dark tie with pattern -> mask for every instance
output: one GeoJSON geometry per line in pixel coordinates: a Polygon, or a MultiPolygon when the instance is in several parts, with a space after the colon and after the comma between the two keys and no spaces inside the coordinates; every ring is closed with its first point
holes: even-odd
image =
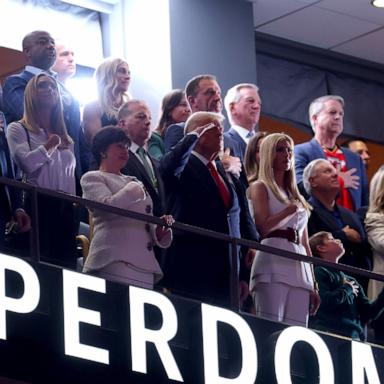
{"type": "Polygon", "coordinates": [[[145,149],[143,147],[139,147],[136,152],[140,158],[148,176],[150,179],[154,187],[156,188],[157,182],[156,183],[156,178],[154,174],[153,170],[150,164],[149,163],[147,158],[145,149]]]}

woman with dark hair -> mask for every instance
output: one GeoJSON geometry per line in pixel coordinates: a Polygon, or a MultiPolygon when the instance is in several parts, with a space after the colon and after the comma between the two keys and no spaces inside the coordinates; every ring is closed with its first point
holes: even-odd
{"type": "MultiPolygon", "coordinates": [[[[24,112],[22,120],[10,124],[7,131],[7,138],[11,154],[27,182],[36,186],[66,193],[75,194],[75,168],[76,164],[73,141],[67,132],[64,121],[62,104],[56,80],[45,74],[39,74],[31,79],[26,86],[24,97],[24,112]]],[[[78,222],[72,204],[67,202],[39,194],[38,206],[39,214],[40,249],[42,258],[55,259],[55,263],[70,267],[76,267],[76,237],[78,222]]]]}
{"type": "Polygon", "coordinates": [[[255,182],[258,178],[260,159],[260,147],[263,140],[268,134],[268,132],[262,131],[258,131],[250,140],[247,145],[244,160],[244,164],[247,177],[249,183],[255,182]]]}
{"type": "MultiPolygon", "coordinates": [[[[165,249],[170,245],[172,238],[172,232],[168,227],[155,225],[95,209],[91,210],[93,217],[94,228],[89,253],[84,265],[83,272],[88,272],[101,277],[126,284],[131,284],[152,289],[154,284],[162,278],[162,271],[154,255],[153,246],[157,245],[165,249]]],[[[93,141],[92,152],[100,169],[86,173],[81,180],[84,198],[117,207],[145,214],[152,214],[153,210],[152,201],[143,184],[134,177],[121,174],[120,170],[124,167],[128,160],[130,141],[122,129],[116,127],[106,126],[96,134],[93,141]]],[[[174,219],[170,216],[163,216],[164,223],[168,226],[172,225],[174,219]]]]}
{"type": "MultiPolygon", "coordinates": [[[[309,211],[309,207],[303,196],[299,193],[295,177],[292,138],[285,134],[274,133],[265,137],[260,148],[260,164],[258,180],[252,183],[249,188],[253,206],[255,222],[262,239],[262,244],[296,253],[312,256],[308,240],[307,226],[309,211]]],[[[250,290],[254,300],[256,315],[272,320],[289,324],[306,326],[309,313],[314,314],[319,306],[319,297],[314,285],[313,272],[310,264],[280,257],[264,251],[257,251],[252,265],[250,285],[250,290]]]]}
{"type": "Polygon", "coordinates": [[[153,158],[160,160],[165,153],[165,149],[163,141],[167,128],[172,124],[183,123],[187,120],[191,113],[191,110],[184,91],[176,88],[164,96],[162,103],[161,114],[158,125],[153,132],[148,142],[148,151],[153,158]]]}

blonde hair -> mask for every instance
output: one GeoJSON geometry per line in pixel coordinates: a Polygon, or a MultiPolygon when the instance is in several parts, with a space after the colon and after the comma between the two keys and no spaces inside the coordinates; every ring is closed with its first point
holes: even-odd
{"type": "MultiPolygon", "coordinates": [[[[288,142],[293,150],[294,147],[294,143],[291,137],[283,133],[275,133],[268,135],[264,138],[260,147],[260,157],[259,176],[259,180],[263,181],[269,188],[278,200],[283,203],[287,203],[287,198],[282,192],[275,180],[273,165],[276,155],[276,149],[278,144],[283,141],[288,142]]],[[[285,172],[284,179],[284,187],[288,194],[288,201],[299,200],[303,207],[309,211],[310,207],[304,198],[300,193],[297,186],[294,165],[294,158],[292,154],[291,164],[291,168],[285,172]]]]}
{"type": "Polygon", "coordinates": [[[58,88],[58,84],[54,78],[46,74],[42,73],[30,79],[25,89],[24,96],[24,110],[23,117],[20,121],[30,132],[37,133],[40,131],[39,116],[40,112],[37,103],[37,85],[40,78],[44,76],[52,79],[56,87],[58,95],[58,101],[51,111],[51,121],[49,131],[49,133],[56,134],[60,137],[65,144],[72,144],[73,141],[67,132],[66,126],[64,121],[63,108],[59,89],[58,88]]]}
{"type": "Polygon", "coordinates": [[[369,207],[368,211],[374,213],[380,213],[384,212],[384,166],[381,166],[378,170],[374,175],[371,181],[370,186],[369,207]]]}
{"type": "MultiPolygon", "coordinates": [[[[120,58],[107,58],[99,65],[95,72],[95,77],[97,85],[98,97],[102,113],[106,113],[108,117],[113,117],[117,119],[117,114],[118,112],[116,108],[114,108],[114,102],[117,95],[117,89],[118,83],[116,77],[117,70],[120,64],[124,64],[128,65],[126,61],[120,58]]],[[[121,95],[123,103],[128,101],[132,97],[126,92],[122,92],[121,95]]]]}
{"type": "Polygon", "coordinates": [[[313,256],[316,257],[321,258],[320,252],[317,250],[318,246],[324,245],[326,241],[329,237],[331,234],[330,232],[322,231],[316,233],[309,238],[309,243],[311,250],[313,256]]]}

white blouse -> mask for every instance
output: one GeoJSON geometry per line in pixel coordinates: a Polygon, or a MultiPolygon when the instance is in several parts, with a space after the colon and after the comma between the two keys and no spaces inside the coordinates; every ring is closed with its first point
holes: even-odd
{"type": "Polygon", "coordinates": [[[76,162],[72,143],[69,148],[61,149],[57,148],[48,152],[43,145],[47,142],[48,136],[42,128],[37,134],[29,131],[30,141],[29,145],[27,135],[23,126],[18,122],[14,122],[8,126],[6,135],[11,155],[16,163],[25,174],[28,183],[41,187],[53,190],[72,194],[76,194],[75,175],[75,170],[76,162]]]}

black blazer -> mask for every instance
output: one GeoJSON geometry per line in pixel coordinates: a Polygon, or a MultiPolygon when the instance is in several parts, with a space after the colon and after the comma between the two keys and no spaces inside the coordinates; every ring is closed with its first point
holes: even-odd
{"type": "MultiPolygon", "coordinates": [[[[0,184],[0,221],[4,224],[9,221],[12,215],[12,210],[11,206],[12,202],[11,191],[4,184],[0,184]]],[[[9,177],[8,168],[9,170],[9,153],[7,144],[4,133],[3,131],[0,131],[0,176],[9,177]]],[[[0,236],[3,236],[3,233],[1,233],[0,236]]]]}
{"type": "MultiPolygon", "coordinates": [[[[220,195],[218,188],[207,167],[195,156],[191,152],[198,139],[196,135],[187,135],[169,152],[161,160],[161,170],[167,194],[170,198],[168,202],[168,209],[177,221],[235,236],[240,236],[240,210],[237,195],[220,162],[217,162],[217,170],[225,182],[231,194],[232,204],[229,208],[225,207],[220,195]]],[[[174,292],[189,296],[197,299],[224,305],[228,305],[230,297],[230,273],[231,267],[230,248],[227,243],[214,239],[189,233],[175,231],[173,243],[167,252],[164,268],[164,284],[174,292]]]]}
{"type": "Polygon", "coordinates": [[[159,162],[148,155],[151,161],[152,165],[157,181],[157,191],[154,187],[144,167],[140,161],[133,152],[129,151],[129,159],[126,165],[122,170],[122,173],[128,175],[133,176],[140,180],[144,185],[146,189],[151,197],[153,204],[153,211],[154,215],[159,217],[165,214],[165,196],[164,185],[159,170],[159,162]]]}
{"type": "MultiPolygon", "coordinates": [[[[308,224],[308,232],[310,236],[320,231],[326,231],[331,232],[334,237],[341,240],[345,249],[345,255],[340,259],[340,263],[350,265],[359,268],[370,270],[371,268],[371,251],[367,239],[365,231],[361,223],[359,216],[353,212],[341,206],[336,205],[335,209],[338,210],[343,227],[348,225],[350,228],[354,229],[360,234],[362,241],[361,243],[354,243],[350,241],[330,211],[323,206],[317,199],[312,196],[308,201],[312,205],[313,209],[310,216],[308,224]]],[[[359,276],[355,276],[361,284],[366,288],[367,282],[359,276]]]]}

